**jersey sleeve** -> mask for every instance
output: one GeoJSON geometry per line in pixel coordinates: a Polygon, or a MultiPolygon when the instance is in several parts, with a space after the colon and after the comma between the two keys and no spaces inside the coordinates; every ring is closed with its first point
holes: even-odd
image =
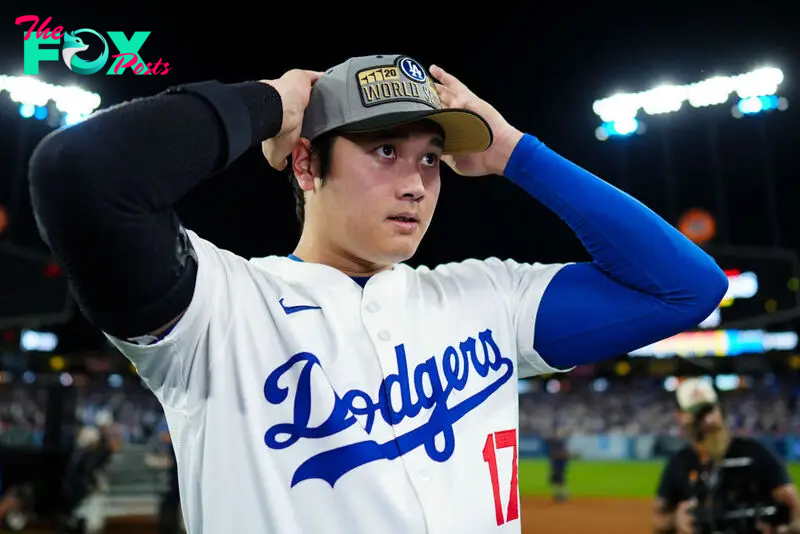
{"type": "Polygon", "coordinates": [[[518,374],[520,378],[572,370],[554,368],[545,362],[534,348],[536,318],[544,292],[554,277],[566,264],[521,263],[513,260],[502,260],[491,258],[484,263],[490,269],[493,282],[501,294],[509,310],[513,328],[516,338],[518,354],[518,374]]]}
{"type": "Polygon", "coordinates": [[[144,382],[164,406],[177,410],[187,410],[199,404],[206,398],[209,386],[209,377],[214,357],[220,354],[232,321],[237,278],[245,274],[247,260],[219,248],[188,230],[188,235],[197,257],[198,271],[191,301],[185,312],[165,337],[149,343],[143,341],[135,342],[118,338],[108,333],[104,333],[111,343],[130,360],[144,382]]]}

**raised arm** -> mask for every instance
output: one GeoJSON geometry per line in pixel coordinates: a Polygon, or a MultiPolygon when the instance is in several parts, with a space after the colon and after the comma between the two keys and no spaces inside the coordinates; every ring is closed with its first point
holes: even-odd
{"type": "Polygon", "coordinates": [[[162,332],[178,320],[191,301],[197,274],[197,260],[188,237],[173,209],[174,204],[201,181],[224,169],[251,147],[271,138],[290,136],[299,126],[311,86],[319,75],[310,71],[291,71],[278,80],[227,85],[211,81],[175,88],[151,97],[133,100],[100,112],[79,124],[50,133],[35,149],[30,162],[31,198],[40,233],[65,273],[81,310],[93,324],[110,334],[123,339],[162,332]]]}
{"type": "Polygon", "coordinates": [[[518,329],[535,329],[533,340],[534,350],[550,367],[562,369],[619,355],[694,327],[718,306],[728,288],[728,279],[712,258],[642,203],[552,151],[536,138],[514,128],[492,107],[473,93],[453,76],[434,66],[430,72],[443,83],[437,84],[443,105],[470,109],[483,116],[493,128],[495,142],[487,152],[445,159],[453,169],[464,175],[496,174],[505,176],[564,220],[576,234],[592,257],[592,262],[567,265],[556,273],[543,292],[534,324],[519,324],[518,329]]]}
{"type": "Polygon", "coordinates": [[[555,275],[543,294],[536,321],[534,348],[547,363],[556,368],[565,368],[619,355],[695,327],[718,306],[728,287],[727,278],[711,257],[691,242],[672,226],[638,201],[552,151],[532,136],[526,135],[519,142],[505,170],[505,175],[557,214],[571,227],[593,258],[592,262],[568,265],[555,275]]]}

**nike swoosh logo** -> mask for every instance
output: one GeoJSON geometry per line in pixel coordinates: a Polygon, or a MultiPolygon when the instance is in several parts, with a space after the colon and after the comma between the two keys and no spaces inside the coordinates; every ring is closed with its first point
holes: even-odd
{"type": "Polygon", "coordinates": [[[282,298],[278,301],[286,315],[288,315],[302,311],[311,310],[321,310],[321,307],[317,306],[299,305],[301,306],[285,306],[283,302],[284,302],[284,298],[282,298]]]}

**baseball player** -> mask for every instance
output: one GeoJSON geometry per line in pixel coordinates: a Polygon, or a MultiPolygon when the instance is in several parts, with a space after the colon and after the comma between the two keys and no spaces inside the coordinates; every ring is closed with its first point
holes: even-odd
{"type": "MultiPolygon", "coordinates": [[[[520,532],[517,467],[518,378],[569,369],[581,363],[612,357],[695,326],[713,311],[727,290],[727,279],[711,258],[642,204],[510,125],[500,113],[449,73],[404,55],[355,56],[323,73],[293,69],[277,79],[226,85],[213,81],[191,84],[119,105],[45,138],[31,158],[32,203],[44,238],[67,275],[82,311],[130,360],[164,407],[177,458],[184,517],[189,533],[383,533],[520,532]],[[407,266],[429,226],[440,193],[442,161],[461,176],[499,175],[565,219],[592,257],[591,262],[543,265],[494,258],[415,268],[407,266]],[[292,173],[303,231],[292,255],[246,259],[218,247],[182,226],[171,207],[191,189],[229,166],[249,148],[260,145],[271,167],[292,173]]],[[[462,206],[464,226],[490,216],[496,206],[462,206]]],[[[269,235],[252,235],[268,244],[269,235]]]]}

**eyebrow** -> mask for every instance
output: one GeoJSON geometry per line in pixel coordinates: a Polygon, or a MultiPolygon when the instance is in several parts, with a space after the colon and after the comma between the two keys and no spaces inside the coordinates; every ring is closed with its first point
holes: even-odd
{"type": "MultiPolygon", "coordinates": [[[[408,133],[385,133],[383,134],[379,134],[369,140],[371,141],[380,142],[403,140],[409,139],[411,135],[408,133]]],[[[439,134],[435,134],[431,139],[429,143],[443,150],[444,148],[444,140],[439,134]]]]}

